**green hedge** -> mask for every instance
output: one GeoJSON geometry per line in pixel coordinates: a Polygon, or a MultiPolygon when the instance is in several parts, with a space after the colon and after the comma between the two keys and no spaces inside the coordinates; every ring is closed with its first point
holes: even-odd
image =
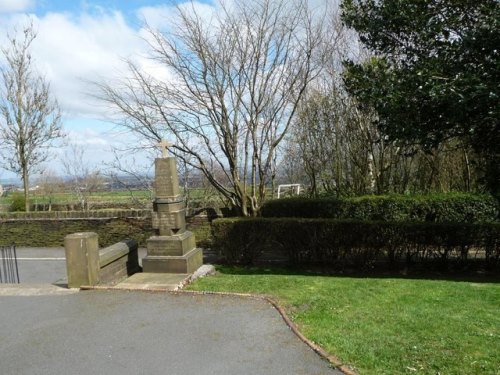
{"type": "MultiPolygon", "coordinates": [[[[156,232],[152,229],[151,210],[104,210],[100,211],[36,212],[0,213],[0,245],[7,245],[15,242],[18,246],[41,247],[63,246],[65,236],[72,233],[89,231],[98,233],[100,246],[107,246],[128,238],[136,240],[140,246],[146,246],[146,240],[156,232]]],[[[211,235],[209,219],[205,216],[195,216],[186,217],[188,228],[195,233],[197,246],[204,247],[211,247],[211,235]]]]}
{"type": "Polygon", "coordinates": [[[96,232],[99,237],[99,245],[102,247],[108,246],[126,239],[135,239],[141,246],[145,246],[147,238],[153,234],[150,219],[132,218],[116,218],[114,219],[60,219],[32,220],[0,221],[0,245],[4,245],[14,243],[20,247],[58,247],[64,245],[64,237],[69,234],[79,232],[96,232]]]}
{"type": "Polygon", "coordinates": [[[213,221],[213,247],[231,263],[249,264],[263,260],[283,257],[292,264],[319,263],[345,267],[368,268],[378,263],[407,265],[430,261],[445,266],[457,264],[466,264],[472,260],[494,267],[498,266],[500,254],[500,224],[496,223],[470,224],[466,223],[412,223],[377,222],[325,219],[267,218],[249,218],[245,219],[227,218],[213,221]]]}
{"type": "Polygon", "coordinates": [[[320,198],[316,199],[302,198],[292,198],[268,201],[262,208],[262,217],[287,217],[324,218],[383,221],[442,222],[460,222],[469,223],[498,221],[499,215],[499,204],[492,196],[457,193],[451,194],[412,196],[366,196],[340,199],[334,198],[320,198]]]}

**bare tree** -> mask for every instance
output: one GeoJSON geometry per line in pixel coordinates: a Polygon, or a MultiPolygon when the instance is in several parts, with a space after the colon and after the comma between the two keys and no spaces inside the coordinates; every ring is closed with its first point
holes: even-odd
{"type": "MultiPolygon", "coordinates": [[[[64,190],[64,182],[62,178],[58,176],[56,172],[50,169],[45,169],[36,180],[39,186],[38,194],[47,202],[46,210],[51,211],[53,202],[55,201],[56,195],[62,193],[64,190]]],[[[42,209],[45,210],[45,204],[44,204],[42,209]]]]}
{"type": "Polygon", "coordinates": [[[91,209],[91,205],[89,199],[92,194],[102,188],[104,180],[100,170],[96,168],[91,168],[87,162],[84,149],[78,145],[72,144],[69,148],[64,157],[63,164],[66,174],[70,179],[70,183],[72,190],[79,202],[81,209],[85,211],[91,209]]]}
{"type": "Polygon", "coordinates": [[[322,47],[324,32],[321,17],[312,15],[305,0],[256,0],[233,3],[229,6],[221,5],[209,22],[204,21],[194,8],[178,8],[179,18],[174,33],[149,29],[151,57],[168,69],[170,79],[162,80],[149,75],[133,62],[129,62],[130,77],[121,81],[121,86],[114,83],[98,83],[102,99],[124,116],[121,124],[135,133],[156,142],[162,137],[174,135],[176,141],[173,152],[201,171],[212,185],[243,215],[256,215],[266,194],[266,187],[273,175],[273,161],[277,148],[289,129],[298,106],[307,86],[322,68],[322,47]],[[223,171],[223,179],[218,177],[217,171],[223,171]]]}
{"type": "Polygon", "coordinates": [[[479,181],[478,174],[479,168],[472,168],[477,163],[476,156],[460,140],[452,139],[431,150],[424,150],[421,146],[389,142],[380,132],[372,121],[370,112],[360,110],[353,98],[332,89],[315,92],[309,92],[307,98],[302,104],[288,142],[291,150],[287,150],[286,159],[294,159],[298,151],[313,194],[326,193],[341,196],[372,194],[403,193],[421,193],[477,190],[479,181]]]}
{"type": "Polygon", "coordinates": [[[343,67],[341,62],[350,57],[357,56],[363,53],[356,46],[357,36],[343,26],[338,13],[338,8],[334,7],[328,15],[330,33],[328,40],[330,53],[324,63],[324,68],[321,73],[308,88],[300,103],[288,142],[284,160],[299,159],[309,182],[309,188],[312,195],[316,195],[322,192],[339,195],[357,194],[372,190],[375,183],[374,156],[369,147],[373,142],[365,142],[365,138],[375,138],[369,126],[371,119],[367,113],[360,113],[353,100],[347,95],[342,78],[343,67]]]}
{"type": "Polygon", "coordinates": [[[23,181],[26,211],[29,211],[29,177],[49,156],[48,149],[53,145],[53,141],[63,136],[61,124],[60,112],[57,102],[52,98],[49,84],[44,77],[36,71],[32,57],[29,51],[32,43],[36,37],[32,22],[23,31],[21,36],[9,36],[7,46],[1,49],[5,61],[0,66],[1,77],[0,88],[0,138],[2,145],[0,152],[2,166],[6,169],[19,174],[23,181]]]}
{"type": "Polygon", "coordinates": [[[124,158],[124,151],[114,148],[113,153],[114,159],[105,165],[109,168],[105,173],[112,183],[120,188],[129,192],[131,202],[135,207],[150,208],[154,195],[150,170],[153,163],[148,154],[149,167],[138,163],[134,157],[130,157],[124,158]]]}

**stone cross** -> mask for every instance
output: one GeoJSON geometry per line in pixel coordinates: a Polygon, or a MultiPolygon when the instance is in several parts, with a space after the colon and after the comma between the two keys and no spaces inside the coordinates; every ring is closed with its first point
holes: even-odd
{"type": "Polygon", "coordinates": [[[156,145],[160,148],[160,149],[162,153],[162,158],[166,158],[170,156],[169,155],[168,148],[174,145],[163,139],[156,145]]]}

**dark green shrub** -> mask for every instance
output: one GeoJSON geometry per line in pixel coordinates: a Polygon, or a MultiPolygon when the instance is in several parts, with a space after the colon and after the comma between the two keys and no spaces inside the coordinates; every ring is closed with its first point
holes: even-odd
{"type": "Polygon", "coordinates": [[[36,219],[4,220],[0,217],[0,240],[4,243],[10,243],[14,242],[19,246],[39,247],[54,246],[58,247],[64,245],[64,239],[66,235],[78,232],[96,232],[99,237],[99,245],[102,247],[108,246],[127,238],[136,240],[142,246],[146,246],[146,241],[153,233],[150,218],[104,218],[100,219],[96,218],[76,219],[72,218],[68,219],[58,218],[36,219]]]}
{"type": "Polygon", "coordinates": [[[10,207],[10,212],[18,212],[25,211],[25,203],[26,201],[23,193],[18,192],[14,192],[11,196],[11,200],[12,200],[10,207]]]}
{"type": "Polygon", "coordinates": [[[294,198],[268,201],[262,208],[262,217],[294,217],[347,219],[377,221],[443,222],[460,222],[469,223],[497,221],[499,216],[499,204],[492,196],[456,193],[435,195],[415,196],[367,196],[347,198],[319,198],[315,199],[301,198],[294,198]]]}
{"type": "Polygon", "coordinates": [[[371,267],[377,263],[410,265],[416,262],[436,262],[445,266],[449,264],[465,264],[470,261],[479,261],[489,266],[498,266],[500,255],[500,223],[471,224],[467,223],[406,223],[323,219],[283,218],[252,218],[242,219],[217,219],[213,223],[213,246],[231,263],[251,263],[262,260],[262,255],[273,251],[277,254],[286,254],[289,262],[293,264],[318,263],[361,268],[371,267]]]}
{"type": "Polygon", "coordinates": [[[239,263],[252,263],[257,257],[259,252],[263,252],[263,247],[269,240],[259,241],[259,234],[266,234],[265,226],[266,222],[253,219],[244,220],[236,218],[230,218],[228,219],[219,219],[212,222],[212,241],[214,247],[219,253],[224,255],[230,262],[239,263]]]}

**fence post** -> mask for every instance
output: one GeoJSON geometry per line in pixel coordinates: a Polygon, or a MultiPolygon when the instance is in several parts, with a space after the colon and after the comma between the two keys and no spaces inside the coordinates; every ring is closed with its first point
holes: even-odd
{"type": "Polygon", "coordinates": [[[67,235],[64,240],[66,259],[68,282],[68,288],[78,288],[83,285],[97,285],[99,282],[99,259],[98,236],[95,232],[81,232],[67,235]]]}

